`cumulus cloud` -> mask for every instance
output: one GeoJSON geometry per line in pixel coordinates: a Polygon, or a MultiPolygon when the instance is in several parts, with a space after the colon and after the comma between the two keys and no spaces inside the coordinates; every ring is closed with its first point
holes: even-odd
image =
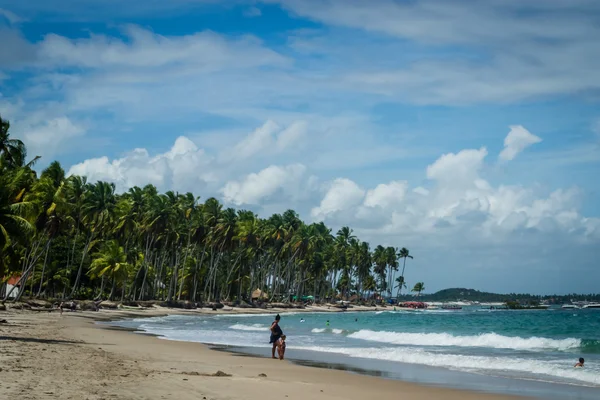
{"type": "Polygon", "coordinates": [[[542,139],[531,133],[521,125],[515,125],[510,127],[510,131],[504,141],[504,149],[500,152],[499,158],[504,161],[513,160],[518,154],[531,145],[541,142],[542,139]]]}
{"type": "Polygon", "coordinates": [[[68,170],[68,175],[80,175],[87,176],[89,181],[105,180],[115,183],[118,191],[124,191],[133,186],[143,186],[147,184],[153,184],[162,190],[192,191],[199,192],[206,187],[207,183],[212,182],[216,179],[214,171],[210,168],[211,158],[205,154],[204,150],[199,148],[188,138],[181,135],[175,142],[168,152],[151,156],[145,148],[137,148],[120,158],[111,160],[106,156],[89,159],[74,165],[68,170]]]}
{"type": "Polygon", "coordinates": [[[409,191],[408,183],[395,181],[388,184],[380,184],[366,191],[350,179],[337,179],[332,182],[319,207],[313,208],[312,217],[336,224],[350,224],[372,235],[438,235],[450,231],[478,241],[486,239],[497,240],[517,232],[537,232],[541,234],[572,234],[579,238],[598,240],[598,218],[585,218],[579,211],[582,193],[576,188],[560,189],[548,193],[517,185],[493,185],[482,176],[487,150],[482,149],[464,149],[457,153],[444,154],[426,168],[426,175],[430,184],[429,190],[419,186],[409,191]],[[382,225],[372,226],[372,219],[380,221],[382,225]]]}
{"type": "Polygon", "coordinates": [[[406,181],[394,181],[387,184],[379,184],[373,189],[368,190],[363,204],[368,207],[376,207],[389,208],[400,202],[404,199],[408,185],[406,181]]]}
{"type": "Polygon", "coordinates": [[[427,178],[448,183],[448,186],[454,186],[461,183],[470,183],[474,181],[483,165],[483,160],[488,154],[486,149],[483,147],[478,150],[470,149],[462,150],[456,154],[452,153],[444,154],[433,163],[427,167],[427,178]]]}
{"type": "Polygon", "coordinates": [[[235,180],[227,182],[221,190],[222,195],[225,202],[232,203],[239,206],[245,204],[258,205],[269,197],[277,193],[282,196],[284,195],[289,200],[297,200],[298,193],[307,188],[301,183],[306,173],[306,167],[301,164],[292,164],[284,167],[272,165],[256,173],[252,173],[240,180],[235,180]]]}
{"type": "Polygon", "coordinates": [[[366,192],[354,182],[352,180],[344,178],[338,178],[330,184],[319,206],[315,207],[311,210],[311,216],[315,219],[320,220],[325,219],[337,212],[349,209],[358,205],[362,202],[362,201],[366,192]]]}

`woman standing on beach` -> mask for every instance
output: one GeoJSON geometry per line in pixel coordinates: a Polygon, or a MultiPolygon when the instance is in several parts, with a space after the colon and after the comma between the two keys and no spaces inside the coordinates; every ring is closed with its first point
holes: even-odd
{"type": "Polygon", "coordinates": [[[278,340],[280,339],[283,334],[283,332],[279,325],[280,318],[281,318],[279,314],[277,314],[270,328],[271,333],[270,338],[270,343],[272,343],[272,358],[276,360],[275,353],[276,349],[278,340]]]}

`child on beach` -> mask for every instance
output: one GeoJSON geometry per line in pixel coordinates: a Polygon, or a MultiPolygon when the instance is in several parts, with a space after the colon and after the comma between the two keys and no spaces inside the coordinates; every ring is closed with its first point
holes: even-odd
{"type": "Polygon", "coordinates": [[[286,341],[286,335],[282,335],[277,341],[276,343],[277,345],[277,349],[280,361],[281,360],[283,360],[286,346],[285,339],[286,341]]]}
{"type": "Polygon", "coordinates": [[[575,364],[574,368],[580,368],[584,367],[584,362],[585,362],[584,358],[579,358],[579,362],[575,364]]]}

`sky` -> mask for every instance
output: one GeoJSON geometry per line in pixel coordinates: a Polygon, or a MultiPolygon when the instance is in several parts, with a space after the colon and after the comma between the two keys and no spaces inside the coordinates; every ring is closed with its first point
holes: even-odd
{"type": "Polygon", "coordinates": [[[155,184],[160,190],[191,191],[202,199],[215,196],[227,206],[252,210],[264,217],[293,207],[305,221],[323,221],[330,227],[350,226],[356,235],[372,245],[407,247],[415,258],[407,262],[406,283],[425,282],[426,293],[454,286],[490,291],[544,293],[599,292],[600,275],[600,2],[593,0],[484,0],[477,2],[457,0],[191,0],[54,0],[0,0],[0,115],[11,122],[12,135],[26,141],[30,156],[41,155],[40,169],[57,159],[69,173],[114,182],[120,193],[133,185],[155,184]]]}

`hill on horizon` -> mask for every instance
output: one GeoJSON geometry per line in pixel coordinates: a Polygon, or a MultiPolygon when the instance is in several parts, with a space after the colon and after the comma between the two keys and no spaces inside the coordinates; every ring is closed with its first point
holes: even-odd
{"type": "MultiPolygon", "coordinates": [[[[499,293],[483,292],[475,289],[463,288],[447,288],[431,294],[420,294],[419,299],[423,301],[467,301],[490,302],[502,302],[511,301],[532,302],[547,301],[552,304],[565,303],[572,301],[600,301],[600,294],[587,294],[547,295],[536,295],[524,293],[520,294],[514,293],[503,294],[499,293]]],[[[406,300],[410,299],[414,301],[415,295],[403,295],[399,299],[406,300]]]]}

